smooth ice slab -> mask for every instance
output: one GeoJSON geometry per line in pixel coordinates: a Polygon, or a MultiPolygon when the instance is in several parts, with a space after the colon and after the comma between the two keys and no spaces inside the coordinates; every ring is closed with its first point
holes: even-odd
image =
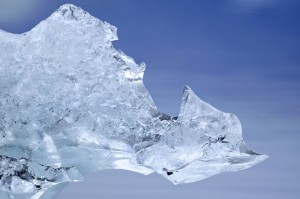
{"type": "Polygon", "coordinates": [[[85,175],[95,171],[107,169],[124,169],[146,174],[157,172],[175,184],[194,182],[222,172],[235,171],[248,168],[264,160],[267,156],[258,154],[250,150],[243,141],[240,121],[235,115],[221,112],[197,97],[189,87],[184,88],[179,117],[171,117],[159,111],[142,83],[145,67],[144,63],[137,65],[132,58],[113,48],[112,41],[117,40],[116,27],[93,17],[78,7],[69,4],[61,7],[47,19],[28,32],[20,35],[0,31],[0,191],[0,198],[53,198],[67,183],[82,180],[85,175]]]}

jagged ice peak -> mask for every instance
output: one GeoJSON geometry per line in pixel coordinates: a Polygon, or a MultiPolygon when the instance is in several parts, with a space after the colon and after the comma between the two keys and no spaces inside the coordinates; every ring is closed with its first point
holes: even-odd
{"type": "Polygon", "coordinates": [[[53,199],[67,183],[83,180],[84,176],[95,171],[110,169],[122,169],[147,174],[157,172],[175,184],[195,182],[220,173],[245,169],[265,160],[266,155],[258,154],[249,149],[243,140],[240,120],[234,114],[222,112],[202,100],[186,85],[184,89],[180,111],[178,117],[172,117],[159,111],[143,83],[145,64],[136,64],[134,60],[112,46],[112,41],[117,40],[116,28],[108,23],[95,18],[80,8],[70,4],[62,6],[48,18],[26,33],[18,35],[0,31],[0,182],[0,198],[53,199]]]}

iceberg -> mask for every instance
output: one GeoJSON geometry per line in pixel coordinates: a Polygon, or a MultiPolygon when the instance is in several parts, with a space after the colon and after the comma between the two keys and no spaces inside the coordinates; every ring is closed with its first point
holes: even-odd
{"type": "Polygon", "coordinates": [[[200,99],[188,86],[184,87],[181,107],[178,117],[172,117],[159,111],[143,83],[145,63],[136,64],[134,60],[112,46],[112,42],[118,39],[115,27],[92,16],[80,8],[70,4],[62,6],[49,17],[28,32],[17,35],[0,30],[0,178],[0,198],[50,199],[55,197],[68,183],[82,180],[88,173],[108,169],[123,169],[141,173],[145,175],[156,172],[175,184],[195,182],[220,173],[246,169],[266,159],[266,155],[256,153],[249,149],[243,140],[240,120],[234,114],[222,112],[200,99]]]}

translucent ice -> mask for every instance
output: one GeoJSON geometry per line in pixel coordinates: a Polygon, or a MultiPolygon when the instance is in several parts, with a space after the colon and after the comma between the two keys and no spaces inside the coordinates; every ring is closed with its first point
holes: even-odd
{"type": "Polygon", "coordinates": [[[0,31],[0,191],[0,198],[53,198],[67,183],[82,180],[84,175],[98,170],[111,169],[124,169],[146,174],[157,172],[175,184],[194,182],[222,172],[235,171],[248,168],[264,160],[266,156],[255,153],[246,146],[242,138],[241,124],[235,115],[221,112],[197,97],[189,87],[185,87],[179,116],[173,118],[159,111],[142,83],[145,64],[136,64],[133,59],[112,47],[112,41],[117,40],[116,27],[93,17],[78,7],[69,4],[61,7],[47,19],[28,32],[20,35],[0,31]]]}

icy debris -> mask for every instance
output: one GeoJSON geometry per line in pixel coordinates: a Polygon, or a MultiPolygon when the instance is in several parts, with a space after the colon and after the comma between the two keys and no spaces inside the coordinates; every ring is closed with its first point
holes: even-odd
{"type": "Polygon", "coordinates": [[[175,184],[194,182],[222,172],[235,171],[248,168],[264,160],[267,156],[254,153],[245,144],[242,138],[241,124],[235,115],[221,112],[197,97],[189,87],[185,87],[179,116],[173,118],[159,111],[142,82],[145,64],[136,64],[132,58],[113,48],[112,41],[117,39],[116,28],[108,23],[100,21],[74,5],[66,4],[30,31],[17,36],[0,30],[0,191],[1,198],[52,198],[63,188],[66,183],[81,180],[84,175],[98,170],[111,169],[124,169],[146,174],[157,172],[175,184]]]}

